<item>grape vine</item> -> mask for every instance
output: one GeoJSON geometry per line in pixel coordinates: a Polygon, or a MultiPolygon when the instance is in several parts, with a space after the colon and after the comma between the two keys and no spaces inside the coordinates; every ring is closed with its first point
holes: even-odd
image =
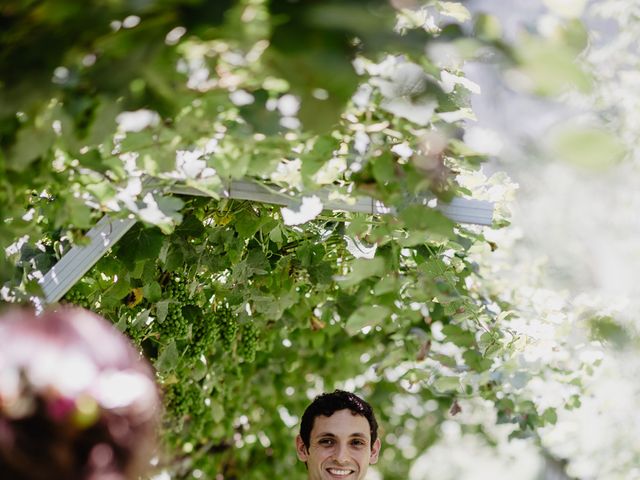
{"type": "Polygon", "coordinates": [[[220,328],[217,322],[211,317],[215,314],[208,310],[210,313],[206,314],[197,307],[193,307],[194,312],[191,333],[191,341],[188,348],[190,354],[193,358],[210,353],[215,343],[220,337],[220,328]]]}
{"type": "Polygon", "coordinates": [[[61,303],[66,303],[78,306],[87,309],[91,309],[92,303],[87,297],[86,293],[82,292],[80,288],[74,287],[66,293],[61,303]]]}
{"type": "Polygon", "coordinates": [[[241,324],[239,331],[239,339],[237,349],[237,354],[246,362],[254,362],[258,344],[258,330],[252,320],[241,324]]]}
{"type": "Polygon", "coordinates": [[[215,311],[214,320],[220,336],[220,341],[224,350],[228,352],[232,351],[235,344],[237,334],[239,328],[237,318],[233,311],[232,311],[228,305],[218,305],[215,311]]]}
{"type": "Polygon", "coordinates": [[[176,276],[170,276],[167,282],[164,292],[164,296],[168,302],[166,316],[159,324],[158,331],[167,338],[182,338],[186,336],[189,330],[189,321],[185,318],[183,310],[185,305],[189,304],[189,294],[183,278],[176,276]]]}

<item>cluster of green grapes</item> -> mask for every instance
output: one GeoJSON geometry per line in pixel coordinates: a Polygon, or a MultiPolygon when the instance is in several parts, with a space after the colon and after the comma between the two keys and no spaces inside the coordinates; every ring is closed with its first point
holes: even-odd
{"type": "Polygon", "coordinates": [[[166,403],[169,408],[176,416],[181,417],[188,416],[192,417],[201,413],[205,406],[202,394],[202,388],[196,383],[185,379],[166,387],[166,403]]]}
{"type": "Polygon", "coordinates": [[[73,288],[68,291],[64,297],[64,303],[72,304],[87,309],[91,309],[91,303],[87,296],[83,293],[77,288],[73,288]]]}
{"type": "Polygon", "coordinates": [[[192,324],[192,340],[189,346],[189,352],[194,358],[208,351],[210,346],[220,337],[220,329],[218,323],[212,319],[207,317],[200,309],[198,316],[197,314],[195,317],[192,324]]]}
{"type": "Polygon", "coordinates": [[[181,277],[177,276],[172,276],[165,287],[165,297],[169,297],[177,302],[184,304],[189,303],[189,294],[187,286],[185,282],[181,277]]]}
{"type": "Polygon", "coordinates": [[[158,329],[161,334],[174,338],[182,338],[188,333],[188,323],[182,312],[182,304],[175,302],[171,302],[168,306],[166,318],[162,322],[158,324],[158,329]]]}
{"type": "Polygon", "coordinates": [[[214,318],[223,348],[227,351],[231,351],[233,347],[238,331],[238,324],[236,316],[227,305],[219,305],[216,310],[214,318]]]}
{"type": "Polygon", "coordinates": [[[189,302],[189,295],[185,283],[178,277],[172,277],[166,287],[164,297],[170,300],[166,317],[158,326],[160,333],[176,338],[183,338],[188,332],[189,323],[183,314],[183,306],[189,302]]]}
{"type": "Polygon", "coordinates": [[[238,355],[242,357],[245,362],[254,362],[257,348],[258,338],[258,331],[253,321],[244,323],[240,326],[240,336],[237,349],[238,355]]]}
{"type": "Polygon", "coordinates": [[[173,418],[173,426],[174,432],[180,432],[179,436],[184,440],[185,436],[197,442],[201,442],[203,438],[210,437],[212,426],[212,417],[211,410],[205,400],[209,397],[209,393],[204,391],[202,386],[197,382],[188,379],[188,375],[185,371],[184,377],[178,382],[165,387],[165,404],[167,407],[167,411],[173,418]]]}

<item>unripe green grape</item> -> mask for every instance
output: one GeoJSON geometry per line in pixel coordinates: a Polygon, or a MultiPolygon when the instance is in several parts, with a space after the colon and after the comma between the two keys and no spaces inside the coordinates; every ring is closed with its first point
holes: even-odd
{"type": "Polygon", "coordinates": [[[83,294],[80,290],[76,288],[72,288],[72,289],[68,291],[64,297],[64,303],[69,303],[83,308],[90,309],[91,303],[85,294],[83,294]]]}
{"type": "Polygon", "coordinates": [[[184,317],[182,311],[182,305],[174,301],[167,305],[168,307],[167,314],[163,322],[159,323],[158,330],[163,334],[170,337],[181,338],[185,336],[188,330],[188,323],[184,317]]]}
{"type": "Polygon", "coordinates": [[[185,281],[181,277],[175,276],[170,278],[168,283],[165,289],[165,296],[179,302],[183,303],[187,303],[189,299],[189,293],[185,281]]]}
{"type": "Polygon", "coordinates": [[[257,348],[258,338],[258,332],[252,320],[251,322],[243,323],[240,328],[240,339],[238,345],[237,353],[247,362],[254,362],[257,348]]]}
{"type": "Polygon", "coordinates": [[[186,382],[178,382],[168,386],[166,390],[166,399],[168,407],[177,417],[182,417],[186,415],[193,416],[201,412],[204,405],[202,397],[202,391],[199,385],[191,382],[186,382]]]}
{"type": "Polygon", "coordinates": [[[188,311],[191,312],[192,341],[189,347],[189,353],[192,357],[196,357],[201,354],[205,354],[209,348],[220,336],[220,329],[215,319],[210,316],[205,315],[196,305],[189,305],[188,311]]]}
{"type": "Polygon", "coordinates": [[[232,351],[238,330],[238,323],[236,317],[228,306],[219,306],[214,317],[220,333],[220,338],[223,348],[228,351],[232,351]]]}

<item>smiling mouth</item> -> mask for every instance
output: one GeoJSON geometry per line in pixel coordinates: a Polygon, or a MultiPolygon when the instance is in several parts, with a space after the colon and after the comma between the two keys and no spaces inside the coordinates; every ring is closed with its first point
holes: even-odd
{"type": "Polygon", "coordinates": [[[338,468],[328,468],[327,471],[332,476],[340,478],[341,477],[346,477],[354,473],[354,471],[350,469],[338,468]]]}

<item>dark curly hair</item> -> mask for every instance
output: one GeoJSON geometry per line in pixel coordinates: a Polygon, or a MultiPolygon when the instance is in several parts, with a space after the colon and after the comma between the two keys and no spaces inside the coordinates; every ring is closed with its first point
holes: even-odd
{"type": "Polygon", "coordinates": [[[378,425],[372,408],[368,403],[356,395],[352,393],[336,389],[335,392],[322,394],[316,397],[313,401],[306,409],[302,417],[300,428],[300,435],[307,450],[310,444],[310,437],[316,416],[331,416],[337,411],[347,409],[351,411],[354,415],[361,415],[366,418],[370,426],[371,444],[373,445],[377,438],[378,425]]]}
{"type": "Polygon", "coordinates": [[[107,321],[86,310],[64,308],[37,316],[30,310],[12,310],[0,317],[0,478],[16,480],[127,480],[136,478],[147,468],[154,449],[160,403],[153,372],[129,341],[107,321]]]}

